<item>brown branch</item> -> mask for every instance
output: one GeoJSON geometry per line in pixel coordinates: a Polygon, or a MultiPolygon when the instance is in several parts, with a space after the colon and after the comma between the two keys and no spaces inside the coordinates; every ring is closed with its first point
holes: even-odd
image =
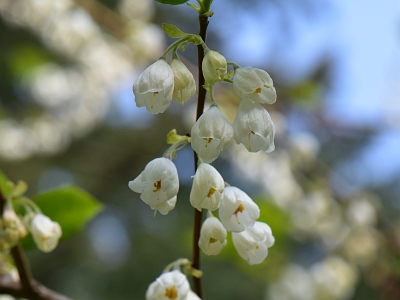
{"type": "MultiPolygon", "coordinates": [[[[204,55],[204,49],[202,45],[198,45],[198,97],[196,117],[196,122],[203,113],[206,95],[206,91],[203,86],[205,82],[202,70],[202,62],[204,55]]],[[[200,237],[201,224],[202,220],[202,213],[196,209],[194,209],[193,248],[193,261],[192,266],[196,269],[200,270],[200,250],[198,245],[198,241],[200,237]]],[[[204,15],[199,15],[199,21],[200,29],[199,34],[205,43],[206,38],[206,34],[208,23],[208,17],[204,15]]],[[[202,286],[200,278],[193,277],[194,290],[198,296],[202,299],[204,299],[202,291],[202,286]]],[[[198,156],[194,150],[194,165],[195,171],[197,170],[198,156]]]]}
{"type": "MultiPolygon", "coordinates": [[[[20,282],[16,282],[11,279],[11,277],[4,275],[0,277],[0,294],[8,294],[20,298],[24,298],[32,300],[73,300],[65,296],[57,293],[51,290],[34,280],[22,248],[18,241],[18,244],[11,249],[11,254],[14,260],[15,265],[18,271],[20,282]]],[[[0,215],[2,217],[6,200],[0,185],[0,215]]]]}
{"type": "Polygon", "coordinates": [[[115,36],[121,39],[126,37],[126,30],[128,26],[128,21],[124,18],[105,6],[101,3],[97,1],[93,0],[74,0],[75,4],[79,6],[88,12],[95,21],[115,36]]]}

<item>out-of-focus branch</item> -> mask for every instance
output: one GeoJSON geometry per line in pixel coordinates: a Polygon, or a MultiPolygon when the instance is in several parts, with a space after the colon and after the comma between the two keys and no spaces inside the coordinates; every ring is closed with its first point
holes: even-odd
{"type": "MultiPolygon", "coordinates": [[[[24,298],[34,300],[71,300],[71,299],[63,295],[57,293],[49,289],[33,279],[27,260],[20,244],[19,243],[11,249],[11,253],[20,278],[20,283],[11,280],[9,276],[4,275],[0,277],[0,294],[8,294],[20,298],[24,298]]],[[[2,216],[6,199],[0,186],[0,216],[2,216]]]]}
{"type": "Polygon", "coordinates": [[[125,19],[102,4],[94,0],[74,0],[74,2],[88,12],[95,21],[108,31],[115,36],[120,39],[124,38],[126,34],[126,30],[128,23],[125,19]]]}

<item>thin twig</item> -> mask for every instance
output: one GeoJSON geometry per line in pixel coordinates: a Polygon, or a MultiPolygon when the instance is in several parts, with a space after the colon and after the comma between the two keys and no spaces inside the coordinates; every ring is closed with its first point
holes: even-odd
{"type": "MultiPolygon", "coordinates": [[[[196,122],[203,113],[206,95],[206,91],[203,86],[205,82],[203,75],[202,68],[202,62],[204,55],[204,50],[202,46],[198,44],[198,97],[196,117],[196,122]]],[[[192,266],[200,271],[200,250],[198,245],[198,241],[200,237],[200,233],[202,218],[202,214],[203,213],[194,208],[194,216],[193,249],[193,262],[192,266]]],[[[205,43],[206,40],[206,34],[208,23],[208,17],[203,15],[199,15],[199,21],[200,29],[199,34],[202,38],[205,43]]],[[[199,297],[204,300],[202,289],[201,278],[193,277],[194,290],[199,297]]],[[[198,156],[194,150],[194,165],[195,171],[197,170],[198,156]]]]}

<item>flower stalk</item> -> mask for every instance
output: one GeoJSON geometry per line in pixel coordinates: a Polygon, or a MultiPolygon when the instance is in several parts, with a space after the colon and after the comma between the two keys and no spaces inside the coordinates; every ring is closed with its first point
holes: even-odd
{"type": "MultiPolygon", "coordinates": [[[[207,91],[204,87],[205,81],[203,74],[202,67],[202,62],[204,55],[204,47],[201,45],[197,45],[198,53],[198,98],[196,114],[196,122],[203,113],[204,109],[205,99],[207,91]]],[[[202,219],[202,212],[194,208],[194,216],[193,239],[193,260],[192,267],[198,270],[201,270],[200,261],[200,249],[198,243],[200,236],[201,227],[202,219]]],[[[208,16],[204,15],[199,15],[199,28],[200,26],[199,34],[205,43],[206,39],[207,28],[209,23],[208,16]]],[[[202,289],[202,285],[201,278],[193,277],[193,285],[194,291],[200,298],[204,300],[202,289]]],[[[194,168],[196,172],[198,163],[198,157],[195,151],[193,151],[194,155],[194,168]]]]}

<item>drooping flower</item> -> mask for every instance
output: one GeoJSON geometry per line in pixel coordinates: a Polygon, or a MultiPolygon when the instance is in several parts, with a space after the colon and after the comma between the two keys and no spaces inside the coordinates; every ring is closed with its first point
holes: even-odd
{"type": "Polygon", "coordinates": [[[194,78],[192,74],[184,64],[178,59],[173,59],[170,65],[174,75],[174,88],[172,98],[175,101],[183,105],[185,101],[192,97],[196,91],[196,86],[194,78]]]}
{"type": "Polygon", "coordinates": [[[240,256],[247,261],[250,265],[259,264],[264,261],[268,254],[268,248],[272,247],[275,241],[271,228],[267,224],[260,222],[255,222],[254,227],[247,227],[244,231],[236,233],[232,233],[232,239],[235,247],[240,256]]]}
{"type": "Polygon", "coordinates": [[[224,77],[227,72],[227,63],[225,57],[215,51],[210,50],[206,52],[202,62],[202,67],[203,75],[206,81],[207,82],[212,85],[219,81],[222,81],[224,77]]]}
{"type": "Polygon", "coordinates": [[[218,255],[225,247],[227,243],[226,239],[227,235],[227,231],[219,220],[218,218],[212,216],[207,218],[202,225],[200,234],[200,238],[198,242],[199,246],[206,255],[218,255]]]}
{"type": "Polygon", "coordinates": [[[190,290],[190,286],[188,281],[185,275],[179,271],[175,270],[170,272],[164,273],[157,278],[154,282],[150,284],[146,292],[146,300],[186,300],[190,290]]]}
{"type": "Polygon", "coordinates": [[[134,191],[141,194],[140,198],[154,210],[159,210],[163,214],[167,213],[175,206],[176,198],[179,188],[179,182],[177,170],[173,162],[167,158],[161,157],[162,158],[157,158],[149,162],[142,173],[132,181],[129,182],[129,187],[134,191]]]}
{"type": "Polygon", "coordinates": [[[62,231],[60,226],[57,222],[53,222],[50,218],[42,214],[36,214],[33,218],[30,225],[29,229],[32,234],[35,243],[40,250],[44,252],[49,252],[55,249],[62,234],[62,231]]]}
{"type": "Polygon", "coordinates": [[[245,67],[236,69],[233,78],[233,86],[235,91],[238,95],[242,99],[250,101],[254,103],[269,104],[273,104],[276,100],[276,91],[273,85],[273,81],[267,72],[263,70],[249,67],[245,67]]]}
{"type": "Polygon", "coordinates": [[[243,100],[240,103],[233,125],[234,131],[234,138],[237,144],[241,143],[246,147],[249,152],[259,152],[257,151],[271,152],[275,149],[274,140],[275,132],[275,128],[270,116],[266,109],[262,105],[243,100]]]}
{"type": "Polygon", "coordinates": [[[201,163],[198,168],[194,177],[193,183],[190,195],[190,201],[193,207],[200,211],[203,209],[207,209],[211,211],[218,209],[221,199],[224,188],[224,181],[222,177],[218,171],[214,167],[209,164],[205,163],[201,163]]]}
{"type": "Polygon", "coordinates": [[[172,70],[168,63],[163,59],[160,59],[151,65],[142,73],[139,76],[133,84],[133,92],[135,96],[136,105],[139,107],[145,106],[149,112],[155,114],[164,112],[169,106],[171,101],[174,88],[174,75],[172,70]]]}
{"type": "Polygon", "coordinates": [[[186,300],[202,300],[198,295],[191,290],[190,290],[187,296],[186,300]]]}
{"type": "Polygon", "coordinates": [[[256,203],[245,193],[241,190],[235,187],[230,186],[225,188],[223,194],[219,210],[219,216],[222,223],[226,230],[233,232],[239,232],[244,231],[246,227],[250,227],[254,225],[256,219],[258,219],[260,214],[260,210],[256,203]]]}
{"type": "Polygon", "coordinates": [[[224,148],[231,142],[234,133],[231,125],[216,106],[212,106],[199,118],[192,128],[191,133],[192,140],[191,145],[193,149],[204,162],[210,163],[216,159],[224,148]]]}

